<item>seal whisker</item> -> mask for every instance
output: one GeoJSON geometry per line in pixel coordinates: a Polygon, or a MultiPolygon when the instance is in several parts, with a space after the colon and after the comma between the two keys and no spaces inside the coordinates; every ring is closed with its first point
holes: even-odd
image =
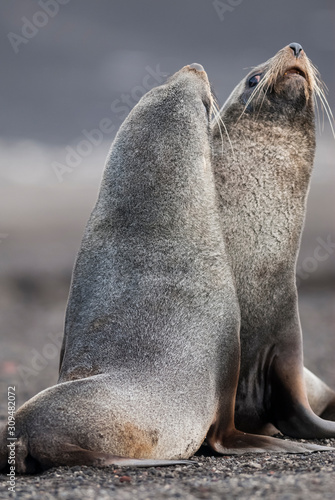
{"type": "Polygon", "coordinates": [[[257,121],[259,117],[259,114],[264,103],[265,98],[267,93],[270,88],[270,83],[269,83],[265,91],[264,90],[262,101],[259,107],[258,112],[256,118],[257,121]]]}
{"type": "MultiPolygon", "coordinates": [[[[326,97],[324,89],[321,86],[320,87],[318,81],[315,85],[315,94],[317,98],[319,98],[321,105],[323,113],[325,113],[328,119],[332,134],[335,139],[335,133],[333,124],[334,122],[334,117],[331,109],[326,97]]],[[[323,124],[322,131],[324,128],[324,118],[323,120],[323,124]]]]}
{"type": "Polygon", "coordinates": [[[326,114],[327,118],[329,122],[333,137],[335,138],[334,124],[334,117],[326,96],[328,92],[328,88],[324,81],[321,79],[320,74],[316,66],[306,57],[306,64],[308,71],[309,78],[307,78],[308,84],[309,82],[309,87],[313,94],[316,109],[318,118],[318,125],[321,132],[324,130],[324,115],[326,114]],[[318,106],[318,99],[320,100],[322,112],[322,127],[321,127],[319,107],[318,106]]]}
{"type": "Polygon", "coordinates": [[[323,105],[324,103],[325,107],[328,111],[330,118],[331,116],[332,122],[334,119],[334,117],[331,109],[329,104],[327,100],[325,91],[321,88],[318,88],[318,94],[321,100],[322,98],[323,102],[323,105]]]}
{"type": "Polygon", "coordinates": [[[318,96],[328,119],[329,123],[334,139],[335,139],[335,133],[333,123],[334,119],[332,113],[332,112],[326,99],[324,95],[320,92],[318,96]]]}
{"type": "Polygon", "coordinates": [[[221,128],[220,123],[218,119],[219,114],[220,112],[219,110],[215,110],[214,117],[215,122],[218,126],[218,128],[220,133],[221,141],[221,156],[223,157],[224,152],[223,143],[224,145],[222,132],[221,128]]]}
{"type": "Polygon", "coordinates": [[[235,151],[234,150],[227,128],[220,115],[220,110],[217,106],[216,111],[215,118],[218,119],[217,123],[220,131],[222,146],[222,157],[223,155],[223,139],[220,123],[221,122],[223,126],[228,140],[232,151],[233,158],[236,159],[235,151]]]}
{"type": "Polygon", "coordinates": [[[322,126],[320,120],[319,127],[320,132],[321,134],[324,130],[325,124],[325,113],[324,106],[319,96],[318,92],[315,92],[314,98],[316,103],[319,109],[319,99],[320,101],[321,110],[322,116],[322,126]]]}
{"type": "MultiPolygon", "coordinates": [[[[321,129],[321,127],[320,112],[318,102],[316,95],[314,95],[313,100],[314,98],[314,103],[316,111],[317,116],[318,128],[321,133],[323,130],[323,125],[321,129]]],[[[324,122],[323,123],[324,125],[324,122]]]]}
{"type": "Polygon", "coordinates": [[[210,86],[210,89],[212,101],[212,108],[219,110],[220,106],[219,107],[218,99],[214,91],[212,86],[210,86]]]}

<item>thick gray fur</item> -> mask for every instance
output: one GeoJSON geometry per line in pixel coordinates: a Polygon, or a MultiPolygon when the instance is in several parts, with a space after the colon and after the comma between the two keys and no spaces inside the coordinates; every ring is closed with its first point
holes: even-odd
{"type": "Polygon", "coordinates": [[[333,405],[333,413],[323,414],[335,420],[335,393],[305,370],[306,392],[304,380],[301,326],[299,318],[295,270],[306,209],[306,202],[315,153],[315,123],[313,97],[313,79],[310,66],[304,52],[298,61],[289,47],[285,47],[273,58],[251,71],[234,90],[220,112],[220,116],[227,130],[215,123],[213,128],[214,146],[214,168],[221,212],[221,223],[234,274],[241,312],[241,369],[237,396],[235,421],[238,428],[250,432],[266,432],[270,424],[293,437],[311,438],[335,436],[335,423],[322,420],[314,415],[307,401],[307,392],[314,409],[320,414],[333,405]],[[258,98],[248,103],[252,90],[248,83],[251,76],[265,73],[279,67],[283,70],[268,90],[264,87],[258,98]],[[307,81],[297,74],[283,75],[287,69],[298,65],[306,73],[307,81]],[[320,389],[320,396],[315,394],[320,389]]]}
{"type": "MultiPolygon", "coordinates": [[[[40,393],[23,405],[16,415],[18,471],[26,473],[32,460],[45,467],[72,462],[87,450],[125,457],[160,459],[188,458],[198,449],[215,417],[219,400],[218,384],[223,381],[228,408],[232,408],[239,362],[239,308],[221,231],[210,159],[209,109],[211,105],[210,87],[205,73],[185,66],[164,85],[148,92],[134,108],[119,130],[108,157],[97,202],[88,222],[75,266],[66,316],[65,334],[62,352],[59,383],[40,393]]],[[[4,433],[0,453],[3,467],[6,460],[4,433]]]]}
{"type": "MultiPolygon", "coordinates": [[[[120,128],[108,157],[98,200],[87,225],[74,271],[67,311],[59,383],[37,395],[22,406],[16,414],[17,443],[16,452],[16,472],[30,472],[56,465],[162,465],[161,460],[185,460],[199,448],[206,435],[211,446],[222,453],[265,452],[303,452],[330,449],[240,433],[234,427],[234,408],[240,361],[239,338],[240,314],[234,283],[222,233],[211,161],[209,114],[211,98],[207,76],[200,66],[184,67],[164,85],[153,90],[143,97],[120,128]]],[[[0,438],[0,469],[6,466],[7,456],[6,429],[0,438]]]]}

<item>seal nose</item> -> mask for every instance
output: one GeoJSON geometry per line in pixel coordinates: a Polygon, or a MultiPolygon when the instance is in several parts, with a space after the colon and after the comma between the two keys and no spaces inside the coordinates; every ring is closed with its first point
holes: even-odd
{"type": "Polygon", "coordinates": [[[201,65],[197,63],[192,63],[194,64],[190,64],[189,67],[196,70],[197,71],[205,71],[202,65],[201,65]]]}
{"type": "Polygon", "coordinates": [[[289,46],[292,50],[294,54],[294,55],[297,59],[299,57],[302,50],[303,50],[302,46],[298,43],[294,43],[296,42],[292,43],[289,46]]]}

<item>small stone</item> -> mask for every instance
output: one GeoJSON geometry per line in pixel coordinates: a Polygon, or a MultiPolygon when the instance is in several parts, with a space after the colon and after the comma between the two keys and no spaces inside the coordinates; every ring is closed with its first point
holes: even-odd
{"type": "Polygon", "coordinates": [[[263,467],[261,465],[255,462],[249,462],[248,466],[253,468],[260,469],[263,467]]]}
{"type": "Polygon", "coordinates": [[[123,475],[125,476],[121,476],[119,479],[120,482],[123,483],[127,482],[130,483],[131,481],[131,477],[129,476],[123,475]]]}

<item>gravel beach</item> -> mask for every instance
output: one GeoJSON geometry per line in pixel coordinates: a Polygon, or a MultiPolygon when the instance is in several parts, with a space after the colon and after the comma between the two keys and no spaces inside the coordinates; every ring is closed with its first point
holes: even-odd
{"type": "MultiPolygon", "coordinates": [[[[193,459],[194,465],[142,469],[118,468],[60,467],[32,476],[17,476],[15,493],[8,491],[7,477],[0,474],[0,498],[39,499],[106,499],[135,500],[174,498],[188,499],[246,499],[267,498],[284,500],[293,499],[333,499],[335,488],[335,451],[299,455],[271,454],[245,455],[241,457],[215,456],[204,445],[193,459]]],[[[17,407],[39,391],[55,383],[57,379],[58,354],[69,282],[69,276],[58,277],[24,278],[3,280],[0,286],[1,293],[4,324],[10,333],[3,346],[0,356],[1,367],[0,376],[1,399],[0,412],[0,426],[4,424],[6,417],[6,394],[8,385],[16,385],[17,407]]],[[[329,384],[335,386],[334,354],[335,350],[334,328],[335,324],[334,289],[321,287],[300,290],[300,304],[301,318],[304,334],[305,364],[329,384]]],[[[316,443],[335,447],[335,440],[315,440],[316,443]]]]}
{"type": "MultiPolygon", "coordinates": [[[[69,500],[76,499],[100,499],[137,500],[174,498],[189,499],[248,499],[267,498],[284,500],[291,499],[334,499],[335,452],[318,452],[304,455],[267,454],[253,455],[249,454],[242,457],[215,457],[199,455],[192,458],[194,465],[141,469],[117,468],[109,467],[104,470],[82,466],[55,468],[38,475],[16,478],[16,494],[8,493],[6,485],[6,478],[0,475],[1,498],[18,498],[22,499],[41,498],[48,500],[59,499],[69,500]]],[[[335,445],[335,440],[320,440],[314,442],[331,444],[335,445]]]]}

